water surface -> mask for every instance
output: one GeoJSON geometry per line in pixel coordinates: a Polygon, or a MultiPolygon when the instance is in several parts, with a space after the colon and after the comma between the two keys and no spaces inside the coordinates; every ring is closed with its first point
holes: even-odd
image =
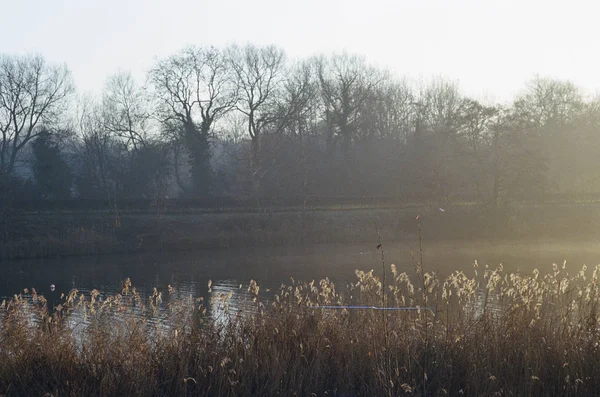
{"type": "MultiPolygon", "coordinates": [[[[339,285],[354,281],[354,269],[381,271],[381,252],[374,244],[342,244],[220,250],[200,250],[193,252],[86,256],[5,262],[0,264],[0,299],[33,288],[45,296],[67,293],[74,288],[85,293],[97,288],[104,296],[119,292],[125,279],[129,277],[136,288],[143,294],[150,294],[155,287],[165,295],[169,285],[175,288],[179,296],[207,297],[211,294],[233,291],[233,301],[248,295],[245,288],[239,288],[240,284],[247,286],[251,279],[256,280],[267,295],[283,283],[289,283],[290,279],[310,281],[328,277],[339,285]],[[208,280],[212,280],[212,292],[208,293],[208,280]],[[54,294],[50,290],[51,283],[57,287],[54,294]]],[[[494,267],[503,262],[505,271],[519,271],[528,273],[537,268],[543,271],[550,269],[552,264],[567,261],[573,275],[584,263],[591,267],[600,263],[600,245],[598,241],[575,242],[555,241],[521,241],[503,242],[481,241],[428,242],[423,242],[423,259],[426,270],[434,271],[443,276],[455,270],[472,271],[472,264],[476,259],[482,267],[486,264],[494,267]]],[[[420,253],[416,242],[384,242],[384,259],[387,264],[395,263],[399,270],[414,274],[414,260],[419,260],[420,253]]]]}

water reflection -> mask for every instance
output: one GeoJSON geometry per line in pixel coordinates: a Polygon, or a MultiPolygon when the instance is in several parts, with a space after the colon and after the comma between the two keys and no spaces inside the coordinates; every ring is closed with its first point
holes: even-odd
{"type": "MultiPolygon", "coordinates": [[[[283,283],[289,283],[291,277],[297,280],[317,280],[328,277],[340,287],[355,280],[354,269],[381,271],[381,256],[375,244],[341,245],[321,245],[216,251],[201,251],[176,254],[172,253],[61,258],[48,260],[26,260],[0,263],[0,301],[22,292],[24,288],[36,287],[39,294],[47,298],[54,307],[59,302],[61,293],[67,293],[75,288],[87,297],[96,288],[100,293],[99,300],[121,291],[123,281],[129,276],[146,304],[155,287],[162,295],[163,302],[158,306],[156,319],[150,319],[151,325],[167,316],[168,303],[174,299],[204,298],[209,314],[219,320],[233,313],[255,310],[251,295],[246,288],[252,278],[261,286],[261,296],[269,298],[269,289],[275,290],[283,283]],[[213,280],[210,293],[208,287],[208,279],[213,280]],[[170,295],[168,285],[175,289],[170,295]],[[57,287],[51,292],[52,283],[57,287]]],[[[600,259],[600,246],[594,242],[559,243],[547,242],[468,242],[425,243],[425,266],[427,271],[436,271],[441,278],[455,270],[472,271],[471,265],[476,258],[481,265],[488,264],[493,267],[502,262],[506,271],[530,271],[534,268],[546,268],[552,263],[565,259],[576,265],[597,263],[600,259]]],[[[386,242],[386,262],[396,264],[399,272],[415,273],[409,254],[410,243],[386,242]]],[[[74,316],[74,324],[85,319],[74,316]]]]}
{"type": "Polygon", "coordinates": [[[33,329],[44,327],[45,322],[59,321],[68,328],[74,331],[77,345],[81,348],[86,335],[83,331],[94,324],[104,324],[109,323],[112,330],[125,330],[134,323],[145,328],[149,335],[165,334],[174,329],[182,329],[184,325],[189,325],[192,317],[200,313],[212,319],[217,326],[226,326],[232,318],[242,315],[253,315],[256,311],[257,305],[252,294],[248,291],[248,285],[239,284],[237,280],[225,280],[214,282],[206,298],[196,296],[197,285],[193,283],[181,283],[178,289],[172,287],[160,292],[156,287],[151,294],[140,292],[134,287],[111,294],[103,294],[96,290],[72,290],[67,294],[63,294],[54,302],[49,302],[43,297],[26,290],[10,298],[0,299],[0,329],[4,326],[3,321],[9,305],[18,305],[19,317],[24,320],[27,327],[33,329]]]}

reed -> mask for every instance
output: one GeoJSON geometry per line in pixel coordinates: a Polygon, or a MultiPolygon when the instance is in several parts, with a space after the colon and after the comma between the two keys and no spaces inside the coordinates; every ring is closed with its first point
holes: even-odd
{"type": "Polygon", "coordinates": [[[244,288],[249,297],[245,311],[234,310],[231,305],[232,294],[214,294],[208,299],[179,296],[172,288],[143,296],[126,279],[121,290],[100,302],[98,290],[86,295],[74,290],[62,298],[61,304],[49,313],[44,298],[29,290],[0,304],[0,395],[102,396],[107,395],[155,396],[180,395],[235,396],[373,396],[377,395],[486,396],[522,395],[543,396],[600,395],[599,301],[598,267],[569,274],[565,265],[555,265],[546,275],[536,271],[530,274],[506,273],[502,267],[480,269],[476,262],[470,274],[458,271],[443,279],[423,270],[422,259],[418,260],[421,271],[417,284],[391,264],[385,285],[375,272],[356,271],[356,281],[340,289],[328,279],[310,283],[295,281],[266,296],[254,281],[244,288]],[[326,305],[380,306],[383,301],[389,307],[418,307],[422,310],[404,311],[362,309],[328,309],[314,308],[326,305]]]}

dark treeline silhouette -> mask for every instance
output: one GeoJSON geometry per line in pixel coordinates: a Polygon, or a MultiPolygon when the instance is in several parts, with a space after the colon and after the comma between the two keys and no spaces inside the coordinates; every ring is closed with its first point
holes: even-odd
{"type": "Polygon", "coordinates": [[[156,62],[141,85],[124,71],[109,77],[100,98],[77,96],[67,67],[48,64],[41,56],[0,55],[0,192],[3,200],[22,201],[75,199],[116,201],[233,198],[260,206],[276,200],[316,197],[395,197],[416,201],[426,198],[440,203],[473,198],[488,208],[500,209],[513,200],[541,200],[551,196],[586,197],[600,192],[600,98],[590,98],[569,82],[534,77],[510,105],[485,104],[461,94],[457,83],[437,78],[426,84],[416,85],[370,65],[364,58],[344,53],[291,61],[279,47],[233,46],[224,49],[191,47],[156,62]]]}

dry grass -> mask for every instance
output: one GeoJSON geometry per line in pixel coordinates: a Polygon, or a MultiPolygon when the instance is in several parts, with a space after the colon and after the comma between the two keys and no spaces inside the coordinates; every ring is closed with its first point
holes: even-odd
{"type": "Polygon", "coordinates": [[[193,298],[170,298],[169,290],[144,298],[126,280],[122,291],[100,302],[96,291],[87,296],[73,290],[53,313],[46,313],[44,299],[33,292],[3,303],[0,312],[0,395],[102,396],[106,395],[323,396],[427,395],[434,396],[600,395],[599,306],[598,268],[588,273],[585,268],[570,277],[563,266],[556,266],[545,276],[536,271],[529,275],[505,274],[503,269],[478,269],[476,263],[471,277],[459,271],[444,280],[425,272],[416,260],[416,284],[405,273],[399,274],[392,264],[386,287],[373,272],[356,271],[357,280],[341,293],[328,279],[315,283],[293,282],[265,300],[254,281],[247,287],[251,298],[244,314],[229,308],[231,295],[213,296],[211,303],[193,298]],[[317,305],[380,305],[382,300],[391,306],[420,306],[434,309],[409,312],[365,310],[328,310],[311,308],[317,305]]]}

